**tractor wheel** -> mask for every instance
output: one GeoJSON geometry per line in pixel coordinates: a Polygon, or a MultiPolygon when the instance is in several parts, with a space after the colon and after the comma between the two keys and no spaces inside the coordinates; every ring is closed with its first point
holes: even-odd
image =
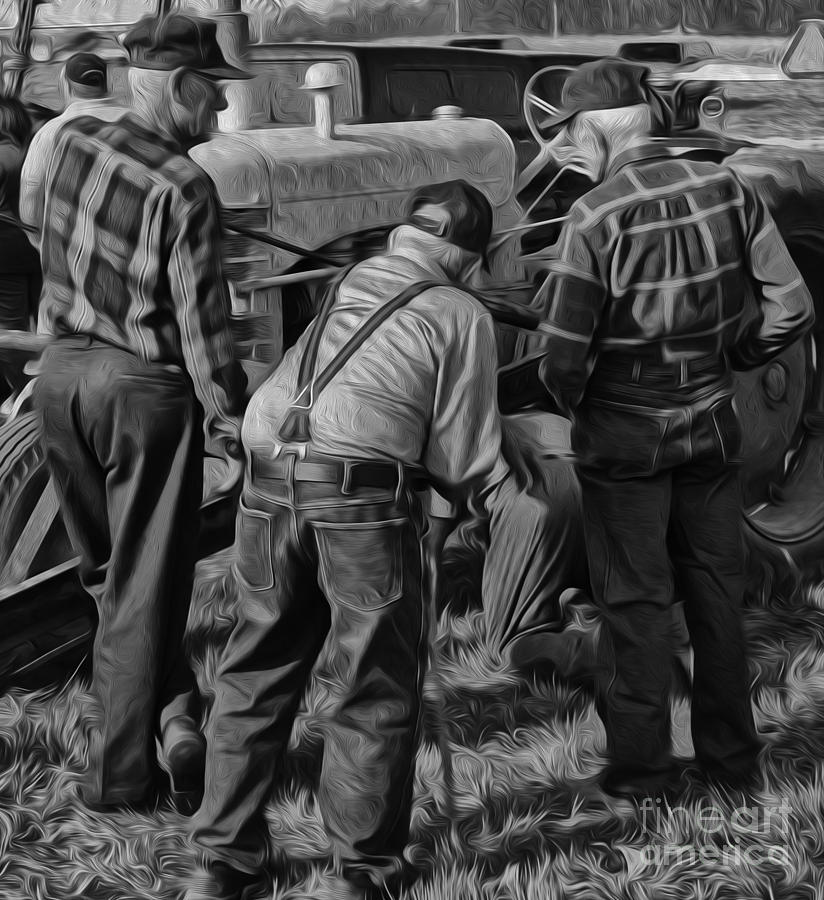
{"type": "Polygon", "coordinates": [[[821,365],[821,354],[824,350],[824,283],[821,279],[820,253],[817,246],[787,242],[813,296],[816,308],[817,320],[812,333],[766,367],[748,375],[749,393],[744,392],[743,397],[755,398],[750,405],[741,404],[740,409],[748,435],[750,461],[747,508],[745,513],[746,533],[755,567],[763,569],[765,586],[785,594],[797,588],[802,578],[813,578],[818,576],[824,554],[824,372],[821,365]]]}
{"type": "Polygon", "coordinates": [[[95,615],[92,606],[77,578],[77,560],[61,520],[57,497],[47,471],[39,436],[39,424],[37,414],[25,413],[0,428],[0,685],[23,683],[53,670],[56,660],[62,667],[70,660],[81,657],[94,631],[95,615]]]}

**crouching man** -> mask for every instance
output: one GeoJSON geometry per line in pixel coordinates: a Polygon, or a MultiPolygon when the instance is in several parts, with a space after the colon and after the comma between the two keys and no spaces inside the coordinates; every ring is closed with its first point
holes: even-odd
{"type": "Polygon", "coordinates": [[[495,336],[490,313],[456,285],[487,247],[493,214],[483,194],[461,181],[416,192],[411,201],[409,223],[394,231],[386,253],[355,266],[329,295],[314,322],[250,402],[242,432],[249,463],[236,531],[237,620],[218,667],[214,703],[207,729],[208,747],[204,801],[193,822],[193,837],[203,859],[184,900],[235,900],[258,878],[267,858],[267,833],[263,813],[308,677],[324,643],[334,695],[317,798],[334,851],[335,875],[327,894],[337,900],[374,895],[397,882],[409,827],[424,651],[420,529],[421,517],[412,487],[423,476],[450,500],[480,505],[509,472],[502,456],[500,422],[495,397],[495,336]]]}

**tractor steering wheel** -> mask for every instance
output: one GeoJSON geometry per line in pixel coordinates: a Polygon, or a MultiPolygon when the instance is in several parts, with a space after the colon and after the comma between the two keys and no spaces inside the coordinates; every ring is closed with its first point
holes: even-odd
{"type": "Polygon", "coordinates": [[[535,73],[528,81],[523,98],[523,114],[529,129],[538,146],[543,147],[554,135],[551,130],[540,125],[545,118],[557,114],[563,85],[567,77],[574,71],[574,67],[558,65],[547,67],[535,73]]]}

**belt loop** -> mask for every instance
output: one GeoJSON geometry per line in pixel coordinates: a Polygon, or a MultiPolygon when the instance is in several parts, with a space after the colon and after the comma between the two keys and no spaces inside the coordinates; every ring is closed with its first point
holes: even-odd
{"type": "Polygon", "coordinates": [[[688,379],[688,361],[686,358],[682,358],[680,362],[680,381],[679,386],[683,386],[687,383],[688,379]]]}
{"type": "Polygon", "coordinates": [[[394,501],[396,506],[400,506],[401,496],[405,486],[404,471],[403,463],[400,460],[396,460],[397,474],[397,481],[394,501]]]}
{"type": "Polygon", "coordinates": [[[296,492],[294,476],[297,459],[297,454],[293,449],[289,448],[284,455],[284,459],[286,466],[285,481],[287,485],[287,494],[290,505],[294,506],[296,502],[296,492]]]}
{"type": "Polygon", "coordinates": [[[343,474],[340,487],[341,494],[345,496],[350,495],[352,491],[351,487],[352,477],[352,473],[355,463],[348,459],[343,459],[343,474]]]}
{"type": "Polygon", "coordinates": [[[642,367],[642,363],[640,358],[636,358],[633,363],[631,378],[632,382],[638,384],[640,381],[642,367]]]}

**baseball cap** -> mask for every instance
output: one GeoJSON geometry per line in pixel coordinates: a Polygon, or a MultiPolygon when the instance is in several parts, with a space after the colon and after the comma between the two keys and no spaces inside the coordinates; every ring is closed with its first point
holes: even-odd
{"type": "Polygon", "coordinates": [[[95,54],[83,52],[72,55],[65,64],[65,76],[71,83],[105,91],[107,83],[107,67],[105,62],[95,54]]]}
{"type": "Polygon", "coordinates": [[[410,224],[424,231],[437,236],[468,251],[484,256],[491,236],[493,213],[489,202],[479,190],[463,180],[454,180],[445,183],[423,187],[414,191],[409,199],[407,219],[410,224]]]}
{"type": "Polygon", "coordinates": [[[581,65],[572,71],[566,79],[561,90],[561,99],[557,112],[540,122],[540,128],[552,128],[565,123],[580,112],[603,110],[635,105],[647,102],[646,78],[649,73],[647,67],[616,58],[608,57],[581,65]]]}
{"type": "Polygon", "coordinates": [[[141,68],[169,71],[178,68],[189,68],[203,75],[217,79],[243,79],[251,76],[227,62],[218,43],[216,23],[203,17],[173,14],[162,17],[145,17],[135,24],[123,38],[123,44],[129,54],[130,65],[141,68]]]}

